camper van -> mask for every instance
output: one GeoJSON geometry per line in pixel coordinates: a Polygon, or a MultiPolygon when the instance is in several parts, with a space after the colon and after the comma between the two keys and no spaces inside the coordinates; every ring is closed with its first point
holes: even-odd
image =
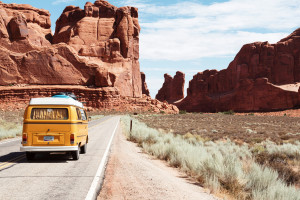
{"type": "Polygon", "coordinates": [[[80,153],[85,154],[87,150],[88,136],[88,119],[82,103],[76,100],[75,96],[62,93],[50,97],[42,98],[32,98],[28,106],[25,111],[24,116],[21,151],[26,152],[26,156],[28,160],[34,159],[37,153],[46,152],[70,152],[74,160],[78,160],[80,153]]]}

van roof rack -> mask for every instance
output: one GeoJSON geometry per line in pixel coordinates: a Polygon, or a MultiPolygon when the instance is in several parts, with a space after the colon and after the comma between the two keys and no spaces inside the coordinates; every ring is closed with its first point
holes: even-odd
{"type": "Polygon", "coordinates": [[[72,99],[77,100],[77,97],[74,93],[70,92],[61,92],[57,93],[53,95],[52,96],[52,97],[61,98],[74,98],[72,99]]]}

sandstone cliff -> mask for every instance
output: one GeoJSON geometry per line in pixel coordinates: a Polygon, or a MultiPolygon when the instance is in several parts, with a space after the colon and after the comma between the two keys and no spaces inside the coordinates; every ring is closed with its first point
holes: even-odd
{"type": "Polygon", "coordinates": [[[0,3],[0,51],[1,55],[0,59],[2,63],[0,70],[0,85],[23,84],[52,85],[83,85],[101,87],[114,87],[118,89],[123,96],[135,97],[142,97],[141,78],[139,68],[139,28],[137,9],[132,7],[117,8],[105,1],[97,1],[93,4],[88,2],[83,10],[78,7],[70,6],[66,7],[64,11],[56,23],[56,31],[52,40],[51,30],[50,15],[48,11],[34,8],[28,5],[8,4],[0,3]]]}
{"type": "Polygon", "coordinates": [[[173,79],[169,74],[164,74],[164,79],[165,79],[162,87],[158,92],[157,96],[156,94],[156,99],[160,100],[161,101],[166,101],[169,103],[174,103],[174,102],[184,98],[184,91],[185,75],[183,72],[177,71],[173,79]]]}
{"type": "Polygon", "coordinates": [[[103,111],[129,112],[133,112],[142,113],[147,112],[154,113],[152,112],[158,113],[162,112],[170,114],[176,114],[179,112],[178,108],[174,105],[172,105],[155,100],[151,99],[151,97],[143,95],[141,98],[137,98],[121,96],[119,92],[116,88],[112,87],[94,88],[88,88],[84,86],[69,85],[65,86],[61,85],[38,85],[32,86],[9,86],[11,87],[4,86],[0,86],[0,110],[9,110],[24,109],[27,105],[31,98],[36,97],[49,97],[59,92],[72,92],[78,97],[81,102],[85,102],[85,107],[90,111],[100,108],[103,111]]]}
{"type": "Polygon", "coordinates": [[[189,83],[189,87],[187,91],[187,97],[177,104],[181,110],[204,112],[213,112],[230,110],[241,111],[267,111],[287,109],[300,106],[300,93],[299,89],[300,75],[300,29],[297,29],[294,33],[275,44],[270,44],[267,42],[257,42],[244,45],[231,63],[228,68],[220,71],[214,70],[207,70],[194,76],[189,83]]]}
{"type": "Polygon", "coordinates": [[[98,0],[93,3],[87,2],[84,9],[73,6],[67,6],[56,23],[55,35],[51,33],[50,13],[46,10],[38,9],[26,4],[7,4],[0,2],[0,87],[0,92],[6,95],[0,95],[0,104],[8,104],[12,102],[15,107],[23,107],[17,102],[28,102],[31,97],[48,96],[56,92],[65,90],[73,92],[77,95],[83,96],[89,107],[108,109],[133,110],[153,110],[174,113],[179,112],[175,105],[165,105],[160,102],[153,101],[147,97],[143,96],[142,90],[146,85],[142,80],[139,63],[139,38],[140,28],[138,20],[138,9],[133,7],[124,7],[118,8],[103,0],[98,0]]]}

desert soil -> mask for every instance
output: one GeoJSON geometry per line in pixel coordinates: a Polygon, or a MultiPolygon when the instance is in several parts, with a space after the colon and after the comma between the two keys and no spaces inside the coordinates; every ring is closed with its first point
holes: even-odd
{"type": "MultiPolygon", "coordinates": [[[[177,115],[138,115],[136,118],[149,126],[166,132],[170,132],[183,135],[189,133],[194,135],[198,135],[204,139],[202,140],[210,140],[214,141],[219,140],[223,140],[228,138],[238,143],[243,143],[245,142],[251,145],[267,140],[270,140],[278,144],[287,143],[292,143],[300,140],[300,124],[299,117],[292,117],[289,115],[279,115],[277,111],[273,116],[269,112],[267,116],[262,113],[255,113],[249,114],[241,113],[233,115],[218,113],[213,114],[205,113],[192,113],[177,115]]],[[[291,113],[292,111],[285,111],[291,113]]]]}
{"type": "Polygon", "coordinates": [[[192,200],[196,199],[207,200],[218,199],[207,193],[202,187],[201,187],[191,180],[188,180],[184,174],[182,174],[177,170],[167,166],[167,164],[148,155],[143,153],[141,149],[136,146],[136,144],[129,142],[122,133],[120,126],[113,144],[110,158],[107,166],[105,178],[98,200],[108,199],[113,200],[137,200],[135,199],[144,200],[148,199],[163,200],[169,199],[176,200],[176,199],[181,200],[185,199],[192,200]]]}

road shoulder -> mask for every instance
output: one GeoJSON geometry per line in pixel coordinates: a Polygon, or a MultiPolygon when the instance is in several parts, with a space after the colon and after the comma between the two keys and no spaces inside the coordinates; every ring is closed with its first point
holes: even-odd
{"type": "Polygon", "coordinates": [[[104,180],[102,188],[98,197],[98,200],[108,199],[113,200],[128,199],[126,200],[141,199],[154,199],[158,200],[169,199],[179,200],[186,199],[192,200],[194,199],[211,200],[216,199],[211,195],[206,193],[204,189],[185,179],[185,175],[173,168],[169,167],[162,161],[155,159],[148,155],[143,153],[141,149],[136,146],[136,144],[127,141],[121,130],[121,125],[119,127],[114,140],[109,161],[108,162],[104,180]]]}

